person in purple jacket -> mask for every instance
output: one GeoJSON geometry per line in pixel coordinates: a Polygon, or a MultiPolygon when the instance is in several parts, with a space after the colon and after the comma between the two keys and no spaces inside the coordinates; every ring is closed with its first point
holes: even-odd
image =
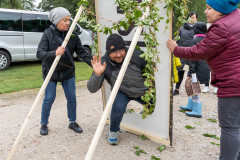
{"type": "Polygon", "coordinates": [[[211,69],[211,84],[218,88],[217,94],[218,98],[218,113],[219,125],[221,129],[220,148],[220,160],[240,160],[240,11],[237,7],[240,0],[206,0],[207,8],[204,13],[206,14],[207,20],[208,23],[212,23],[207,32],[206,38],[193,47],[179,47],[176,42],[170,39],[167,42],[167,46],[171,52],[173,52],[176,57],[192,60],[206,60],[211,69]]]}

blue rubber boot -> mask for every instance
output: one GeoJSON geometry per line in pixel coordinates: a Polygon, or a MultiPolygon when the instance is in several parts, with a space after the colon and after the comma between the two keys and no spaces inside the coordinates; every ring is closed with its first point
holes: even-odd
{"type": "Polygon", "coordinates": [[[189,97],[188,100],[188,102],[186,106],[180,106],[181,109],[189,111],[192,111],[193,107],[193,104],[192,97],[189,97]]]}
{"type": "Polygon", "coordinates": [[[193,110],[190,112],[186,112],[186,114],[187,116],[201,118],[202,116],[202,103],[200,102],[193,102],[193,110]]]}

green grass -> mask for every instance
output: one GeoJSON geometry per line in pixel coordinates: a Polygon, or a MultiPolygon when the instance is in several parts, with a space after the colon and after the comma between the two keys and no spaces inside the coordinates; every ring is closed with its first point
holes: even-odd
{"type": "MultiPolygon", "coordinates": [[[[35,88],[39,88],[41,87],[43,83],[42,74],[42,66],[40,61],[36,61],[38,62],[30,62],[12,63],[10,67],[6,70],[2,71],[0,71],[0,94],[18,91],[35,88]]],[[[80,81],[87,80],[90,78],[92,72],[92,68],[87,65],[86,63],[82,62],[75,62],[76,70],[75,72],[76,76],[76,82],[80,81]]]]}

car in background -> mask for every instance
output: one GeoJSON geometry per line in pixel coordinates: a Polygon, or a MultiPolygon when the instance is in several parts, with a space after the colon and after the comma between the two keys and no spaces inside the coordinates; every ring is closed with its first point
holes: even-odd
{"type": "MultiPolygon", "coordinates": [[[[8,68],[11,62],[30,61],[34,61],[38,60],[36,56],[37,50],[38,45],[40,41],[44,31],[49,28],[52,23],[48,18],[48,12],[27,11],[23,10],[5,9],[0,8],[0,71],[8,68]]],[[[91,33],[82,28],[79,24],[76,24],[75,30],[77,34],[78,34],[83,46],[88,52],[91,57],[92,54],[91,47],[93,43],[93,39],[91,33]]],[[[78,59],[80,62],[81,58],[74,54],[73,57],[78,59]]]]}

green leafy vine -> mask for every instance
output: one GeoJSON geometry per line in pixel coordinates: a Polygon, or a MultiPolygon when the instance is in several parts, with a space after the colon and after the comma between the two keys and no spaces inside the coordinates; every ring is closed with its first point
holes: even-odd
{"type": "MultiPolygon", "coordinates": [[[[159,53],[158,48],[159,44],[157,40],[156,34],[159,30],[158,31],[158,26],[161,20],[165,19],[159,15],[159,9],[156,5],[163,2],[163,0],[144,0],[140,1],[130,0],[115,0],[115,3],[122,9],[124,13],[124,17],[116,22],[112,22],[112,27],[102,26],[96,23],[95,6],[95,0],[86,0],[78,3],[80,5],[84,5],[86,9],[85,8],[83,16],[87,21],[87,26],[94,32],[101,32],[105,34],[112,34],[112,30],[118,30],[121,28],[127,30],[133,22],[135,26],[142,25],[144,26],[144,31],[141,33],[144,38],[146,46],[145,51],[140,57],[145,58],[147,64],[143,72],[143,76],[146,77],[144,83],[149,89],[145,94],[145,95],[141,97],[145,104],[143,105],[142,118],[145,118],[153,112],[155,108],[156,101],[156,97],[155,78],[154,73],[156,70],[156,62],[160,61],[157,55],[159,53]],[[141,19],[143,13],[148,6],[150,10],[150,13],[148,17],[144,19],[141,19]]],[[[178,14],[177,25],[180,26],[182,25],[185,18],[185,14],[187,13],[187,9],[186,0],[165,0],[167,10],[167,14],[169,18],[169,13],[173,10],[178,14]]],[[[166,23],[170,23],[172,16],[171,18],[166,19],[166,23]]],[[[98,53],[97,46],[95,49],[96,53],[98,53]]],[[[95,40],[95,44],[97,45],[97,40],[95,40]]],[[[179,34],[176,31],[175,35],[179,34]]]]}

